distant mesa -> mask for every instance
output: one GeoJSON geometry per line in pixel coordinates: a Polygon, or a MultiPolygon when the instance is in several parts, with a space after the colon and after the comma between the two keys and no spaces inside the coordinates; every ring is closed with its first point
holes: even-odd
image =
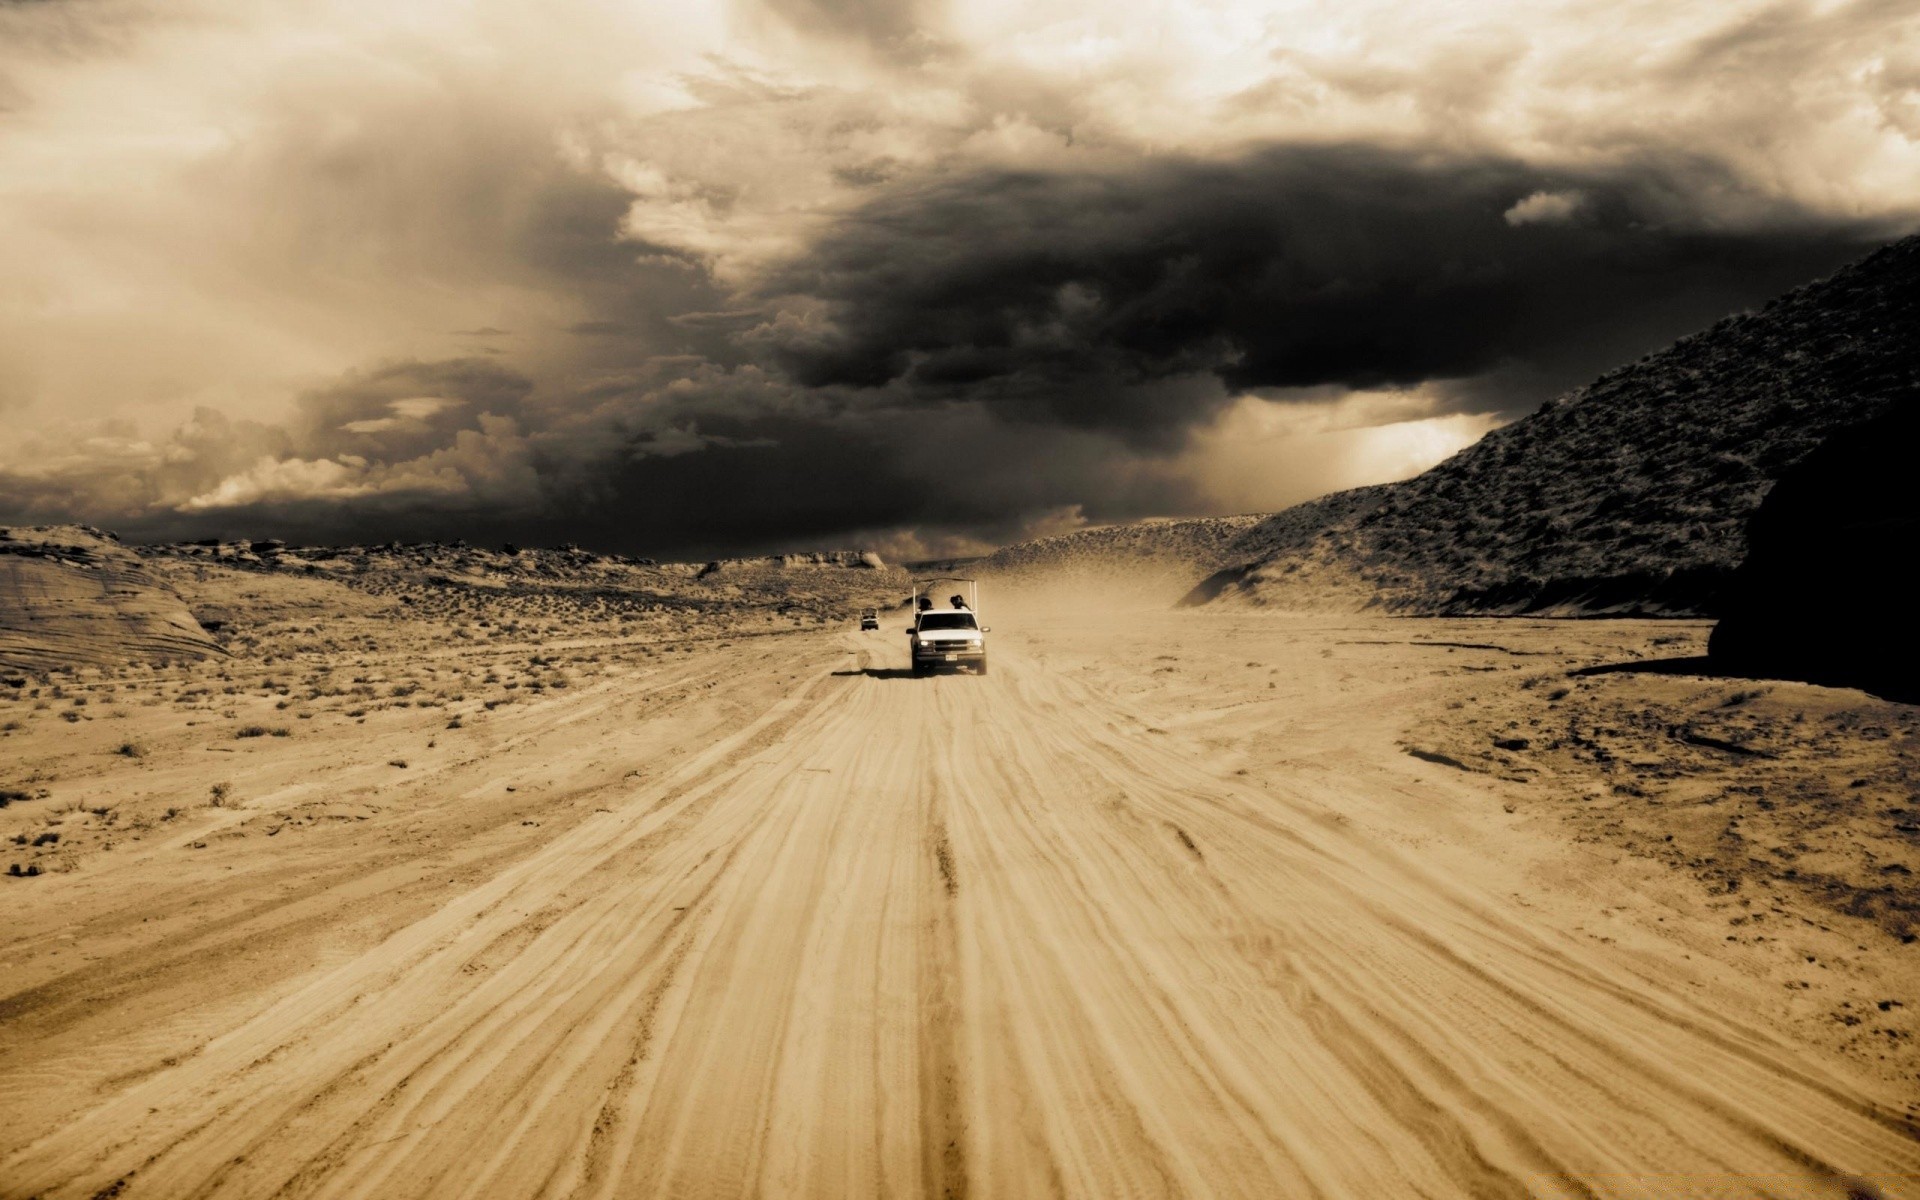
{"type": "Polygon", "coordinates": [[[1781,477],[1750,522],[1748,558],[1728,581],[1722,604],[1723,616],[1709,640],[1709,661],[1727,672],[1856,687],[1907,703],[1920,702],[1920,622],[1914,621],[1916,557],[1920,552],[1920,496],[1916,496],[1913,466],[1920,444],[1920,393],[1914,393],[1880,417],[1834,435],[1781,477]]]}
{"type": "Polygon", "coordinates": [[[88,526],[38,526],[0,529],[0,670],[43,671],[79,665],[113,665],[138,661],[194,659],[225,653],[170,588],[112,534],[88,526]]]}

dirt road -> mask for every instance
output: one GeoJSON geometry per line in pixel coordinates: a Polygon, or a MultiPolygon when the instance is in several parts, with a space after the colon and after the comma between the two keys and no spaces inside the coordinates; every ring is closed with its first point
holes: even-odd
{"type": "MultiPolygon", "coordinates": [[[[1771,995],[1730,1008],[1724,980],[1661,976],[1678,951],[1638,952],[1576,931],[1577,898],[1529,906],[1512,894],[1519,870],[1423,770],[1391,746],[1392,715],[1424,675],[1336,673],[1334,633],[1303,628],[1264,648],[1259,671],[1206,707],[1148,695],[1153,662],[1107,662],[1086,630],[1052,639],[1039,625],[997,639],[992,676],[910,679],[897,633],[800,637],[737,670],[715,655],[556,698],[424,781],[417,830],[452,829],[466,797],[545,768],[577,814],[543,829],[504,820],[489,853],[424,865],[342,840],[289,873],[234,874],[224,942],[159,900],[172,845],[126,860],[84,967],[46,968],[6,1000],[9,1133],[0,1133],[0,1196],[36,1196],[1317,1196],[1845,1195],[1855,1175],[1892,1195],[1920,1195],[1920,1140],[1885,1086],[1867,1087],[1759,1018],[1771,995]],[[645,693],[667,686],[703,690],[671,748],[644,739],[645,693]],[[1261,698],[1257,678],[1278,682],[1291,715],[1237,707],[1261,698]],[[141,940],[142,912],[188,923],[170,941],[141,940]],[[1256,772],[1245,766],[1254,729],[1286,747],[1256,772]],[[267,921],[268,893],[304,903],[300,920],[267,921]]],[[[53,930],[44,887],[6,949],[11,967],[53,930]]],[[[260,838],[208,852],[259,857],[260,838]]]]}

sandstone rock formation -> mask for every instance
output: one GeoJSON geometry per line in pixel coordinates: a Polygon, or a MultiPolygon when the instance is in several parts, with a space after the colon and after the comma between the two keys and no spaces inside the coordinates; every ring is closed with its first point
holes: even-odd
{"type": "Polygon", "coordinates": [[[35,671],[75,665],[102,665],[202,657],[223,652],[172,590],[111,535],[83,525],[0,529],[0,669],[35,671]]]}

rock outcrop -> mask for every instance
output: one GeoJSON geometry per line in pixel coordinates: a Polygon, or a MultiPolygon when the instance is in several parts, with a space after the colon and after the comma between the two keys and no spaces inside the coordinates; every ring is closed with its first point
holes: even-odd
{"type": "Polygon", "coordinates": [[[778,555],[714,560],[707,563],[701,571],[702,576],[725,572],[813,567],[858,568],[881,570],[886,568],[886,563],[878,554],[871,551],[842,550],[793,553],[778,555]]]}
{"type": "Polygon", "coordinates": [[[1730,579],[1722,601],[1723,616],[1710,638],[1709,659],[1728,672],[1855,687],[1909,703],[1920,702],[1920,625],[1914,619],[1916,556],[1920,554],[1920,495],[1916,495],[1913,468],[1920,445],[1920,395],[1912,396],[1879,418],[1834,435],[1783,476],[1755,513],[1749,528],[1749,556],[1730,579]]]}
{"type": "Polygon", "coordinates": [[[197,658],[224,653],[172,590],[112,535],[83,525],[0,529],[0,669],[36,672],[79,665],[104,665],[197,658]]]}

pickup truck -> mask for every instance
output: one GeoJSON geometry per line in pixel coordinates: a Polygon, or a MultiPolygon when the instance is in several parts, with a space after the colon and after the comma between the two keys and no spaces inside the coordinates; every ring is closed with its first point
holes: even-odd
{"type": "Polygon", "coordinates": [[[976,673],[984,675],[988,669],[984,635],[990,630],[980,624],[973,606],[977,599],[977,584],[974,580],[949,578],[939,580],[915,581],[913,625],[909,628],[911,665],[914,675],[923,675],[944,669],[970,668],[976,673]],[[929,594],[934,582],[959,582],[967,585],[968,595],[954,595],[948,608],[934,608],[929,595],[922,592],[923,584],[929,594]]]}

